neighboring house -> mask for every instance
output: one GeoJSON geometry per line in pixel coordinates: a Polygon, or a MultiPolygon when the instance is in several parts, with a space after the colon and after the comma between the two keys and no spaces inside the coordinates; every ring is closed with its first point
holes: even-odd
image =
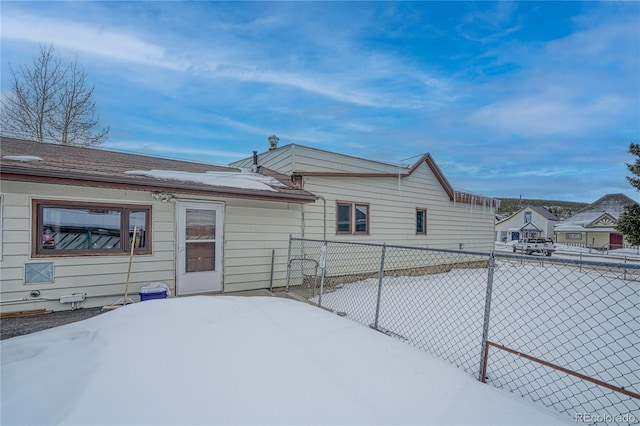
{"type": "MultiPolygon", "coordinates": [[[[494,221],[498,200],[482,196],[454,190],[429,154],[423,156],[410,167],[389,164],[293,144],[277,148],[277,137],[271,136],[271,149],[256,156],[257,164],[288,176],[292,181],[321,198],[319,202],[302,206],[304,221],[304,237],[314,239],[325,239],[343,241],[372,242],[409,246],[460,250],[491,251],[494,245],[494,221]]],[[[251,157],[231,164],[237,167],[251,167],[254,161],[251,157]]]]}
{"type": "Polygon", "coordinates": [[[538,206],[526,206],[507,218],[497,222],[495,226],[496,232],[496,241],[503,242],[515,241],[526,238],[551,238],[554,234],[554,227],[560,220],[559,218],[542,207],[538,206]]]}
{"type": "Polygon", "coordinates": [[[612,249],[624,247],[623,236],[615,229],[619,217],[624,210],[624,206],[637,202],[623,194],[608,194],[581,210],[573,216],[557,224],[555,228],[556,242],[562,244],[600,249],[612,249]]]}
{"type": "Polygon", "coordinates": [[[124,293],[132,243],[133,255],[128,293],[136,298],[139,288],[152,282],[164,282],[174,294],[183,295],[208,292],[226,292],[270,287],[272,250],[276,250],[274,279],[280,286],[284,282],[289,234],[301,235],[303,228],[303,204],[316,202],[316,196],[291,184],[288,178],[262,168],[259,173],[234,168],[121,153],[89,148],[57,145],[1,137],[0,141],[1,217],[0,307],[3,312],[41,309],[66,310],[71,306],[60,302],[76,300],[65,296],[85,293],[84,308],[114,303],[124,293]],[[135,227],[136,239],[131,239],[135,227]]]}

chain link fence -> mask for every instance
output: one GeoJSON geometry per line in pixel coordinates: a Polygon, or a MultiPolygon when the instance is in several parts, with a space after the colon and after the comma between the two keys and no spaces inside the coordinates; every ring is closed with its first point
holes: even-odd
{"type": "Polygon", "coordinates": [[[546,257],[499,254],[291,238],[287,274],[287,290],[315,304],[401,340],[445,360],[491,385],[511,391],[567,414],[576,421],[591,424],[609,424],[630,425],[640,421],[640,264],[603,263],[567,260],[546,257]]]}

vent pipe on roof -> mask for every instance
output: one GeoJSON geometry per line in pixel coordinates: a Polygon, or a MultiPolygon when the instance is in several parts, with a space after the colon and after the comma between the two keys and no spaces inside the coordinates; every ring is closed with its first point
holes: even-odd
{"type": "Polygon", "coordinates": [[[258,162],[258,158],[257,151],[254,150],[253,153],[253,163],[250,170],[255,173],[256,171],[257,173],[259,169],[258,162]]]}
{"type": "Polygon", "coordinates": [[[274,150],[275,150],[279,141],[279,139],[276,135],[272,135],[268,138],[270,145],[269,151],[274,150]]]}

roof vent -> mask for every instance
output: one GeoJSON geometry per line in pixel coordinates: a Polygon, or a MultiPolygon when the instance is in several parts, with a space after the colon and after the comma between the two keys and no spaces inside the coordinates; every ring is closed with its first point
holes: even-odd
{"type": "Polygon", "coordinates": [[[253,163],[250,169],[251,171],[255,173],[258,172],[259,168],[258,163],[258,158],[257,151],[254,150],[253,153],[253,163]]]}
{"type": "Polygon", "coordinates": [[[276,135],[272,135],[268,138],[270,145],[269,151],[274,150],[275,150],[279,141],[279,139],[276,135]]]}

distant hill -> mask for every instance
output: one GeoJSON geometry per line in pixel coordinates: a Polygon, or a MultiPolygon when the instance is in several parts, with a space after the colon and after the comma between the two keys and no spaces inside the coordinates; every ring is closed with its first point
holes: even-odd
{"type": "Polygon", "coordinates": [[[544,208],[557,216],[561,219],[565,219],[573,215],[580,210],[588,205],[588,203],[566,201],[548,200],[509,198],[497,198],[502,201],[497,213],[501,218],[505,218],[519,210],[519,209],[528,205],[533,206],[539,206],[544,208]]]}

